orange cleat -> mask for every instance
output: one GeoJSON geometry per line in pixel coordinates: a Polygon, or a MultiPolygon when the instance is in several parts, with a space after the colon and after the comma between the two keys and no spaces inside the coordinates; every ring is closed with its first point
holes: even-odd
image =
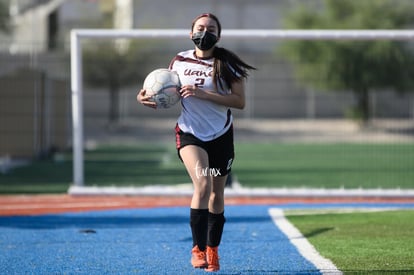
{"type": "Polygon", "coordinates": [[[205,251],[201,251],[197,245],[195,246],[194,246],[191,252],[192,254],[191,263],[194,268],[202,268],[207,267],[207,264],[206,255],[205,251]]]}
{"type": "Polygon", "coordinates": [[[212,272],[217,271],[220,269],[218,251],[218,246],[216,247],[211,247],[207,246],[206,252],[207,256],[207,261],[208,265],[205,271],[212,272]]]}

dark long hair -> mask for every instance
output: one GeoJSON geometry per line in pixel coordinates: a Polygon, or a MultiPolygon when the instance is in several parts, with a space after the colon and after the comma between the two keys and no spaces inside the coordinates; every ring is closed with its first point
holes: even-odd
{"type": "MultiPolygon", "coordinates": [[[[213,83],[218,84],[223,88],[223,84],[219,79],[224,80],[226,86],[230,88],[232,83],[239,81],[244,78],[248,77],[248,70],[255,70],[256,68],[246,63],[242,60],[233,52],[222,47],[215,46],[213,53],[213,57],[215,58],[213,66],[213,83]]],[[[218,28],[218,37],[222,36],[221,35],[221,24],[217,17],[213,14],[209,13],[203,13],[196,17],[192,22],[191,31],[192,31],[197,20],[203,17],[208,17],[216,21],[218,28]]]]}

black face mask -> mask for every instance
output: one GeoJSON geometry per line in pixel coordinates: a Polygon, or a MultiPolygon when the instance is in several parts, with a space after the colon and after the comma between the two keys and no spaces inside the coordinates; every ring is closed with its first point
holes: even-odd
{"type": "Polygon", "coordinates": [[[198,48],[201,50],[208,50],[212,48],[217,42],[218,40],[217,36],[212,33],[206,31],[204,32],[198,32],[193,34],[192,39],[192,40],[196,46],[198,48]]]}

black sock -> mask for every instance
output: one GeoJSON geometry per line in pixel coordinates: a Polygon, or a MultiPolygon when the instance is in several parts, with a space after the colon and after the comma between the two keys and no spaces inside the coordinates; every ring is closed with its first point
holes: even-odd
{"type": "Polygon", "coordinates": [[[219,214],[208,213],[208,238],[207,242],[208,246],[213,247],[219,246],[219,245],[221,241],[223,230],[225,221],[224,212],[219,214]]]}
{"type": "Polygon", "coordinates": [[[190,225],[192,233],[193,245],[193,247],[197,245],[198,245],[199,249],[203,251],[205,250],[207,241],[208,218],[208,209],[192,209],[191,207],[190,212],[190,225]]]}

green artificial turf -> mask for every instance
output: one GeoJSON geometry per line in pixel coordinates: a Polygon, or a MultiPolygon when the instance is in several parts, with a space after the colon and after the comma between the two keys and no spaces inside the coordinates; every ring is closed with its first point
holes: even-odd
{"type": "MultiPolygon", "coordinates": [[[[282,187],[337,188],[414,188],[414,144],[289,144],[267,143],[241,143],[236,145],[236,156],[233,167],[233,175],[243,186],[254,187],[282,187]]],[[[116,145],[98,147],[94,150],[85,151],[85,160],[84,164],[86,185],[109,186],[138,186],[158,184],[162,185],[186,183],[191,182],[183,165],[178,158],[173,144],[138,144],[134,146],[116,145]]],[[[66,192],[72,181],[72,156],[70,151],[53,158],[34,161],[29,165],[13,169],[4,174],[0,173],[0,193],[55,193],[66,192]]]]}
{"type": "Polygon", "coordinates": [[[281,144],[269,143],[267,144],[238,144],[236,158],[234,165],[234,171],[242,185],[253,187],[257,186],[272,187],[348,188],[414,188],[414,144],[281,144]]]}
{"type": "Polygon", "coordinates": [[[395,272],[394,274],[414,272],[414,210],[400,210],[398,211],[391,211],[364,213],[341,213],[307,215],[296,215],[294,210],[287,214],[287,217],[315,247],[320,254],[329,259],[341,270],[346,273],[373,274],[395,272]]]}

